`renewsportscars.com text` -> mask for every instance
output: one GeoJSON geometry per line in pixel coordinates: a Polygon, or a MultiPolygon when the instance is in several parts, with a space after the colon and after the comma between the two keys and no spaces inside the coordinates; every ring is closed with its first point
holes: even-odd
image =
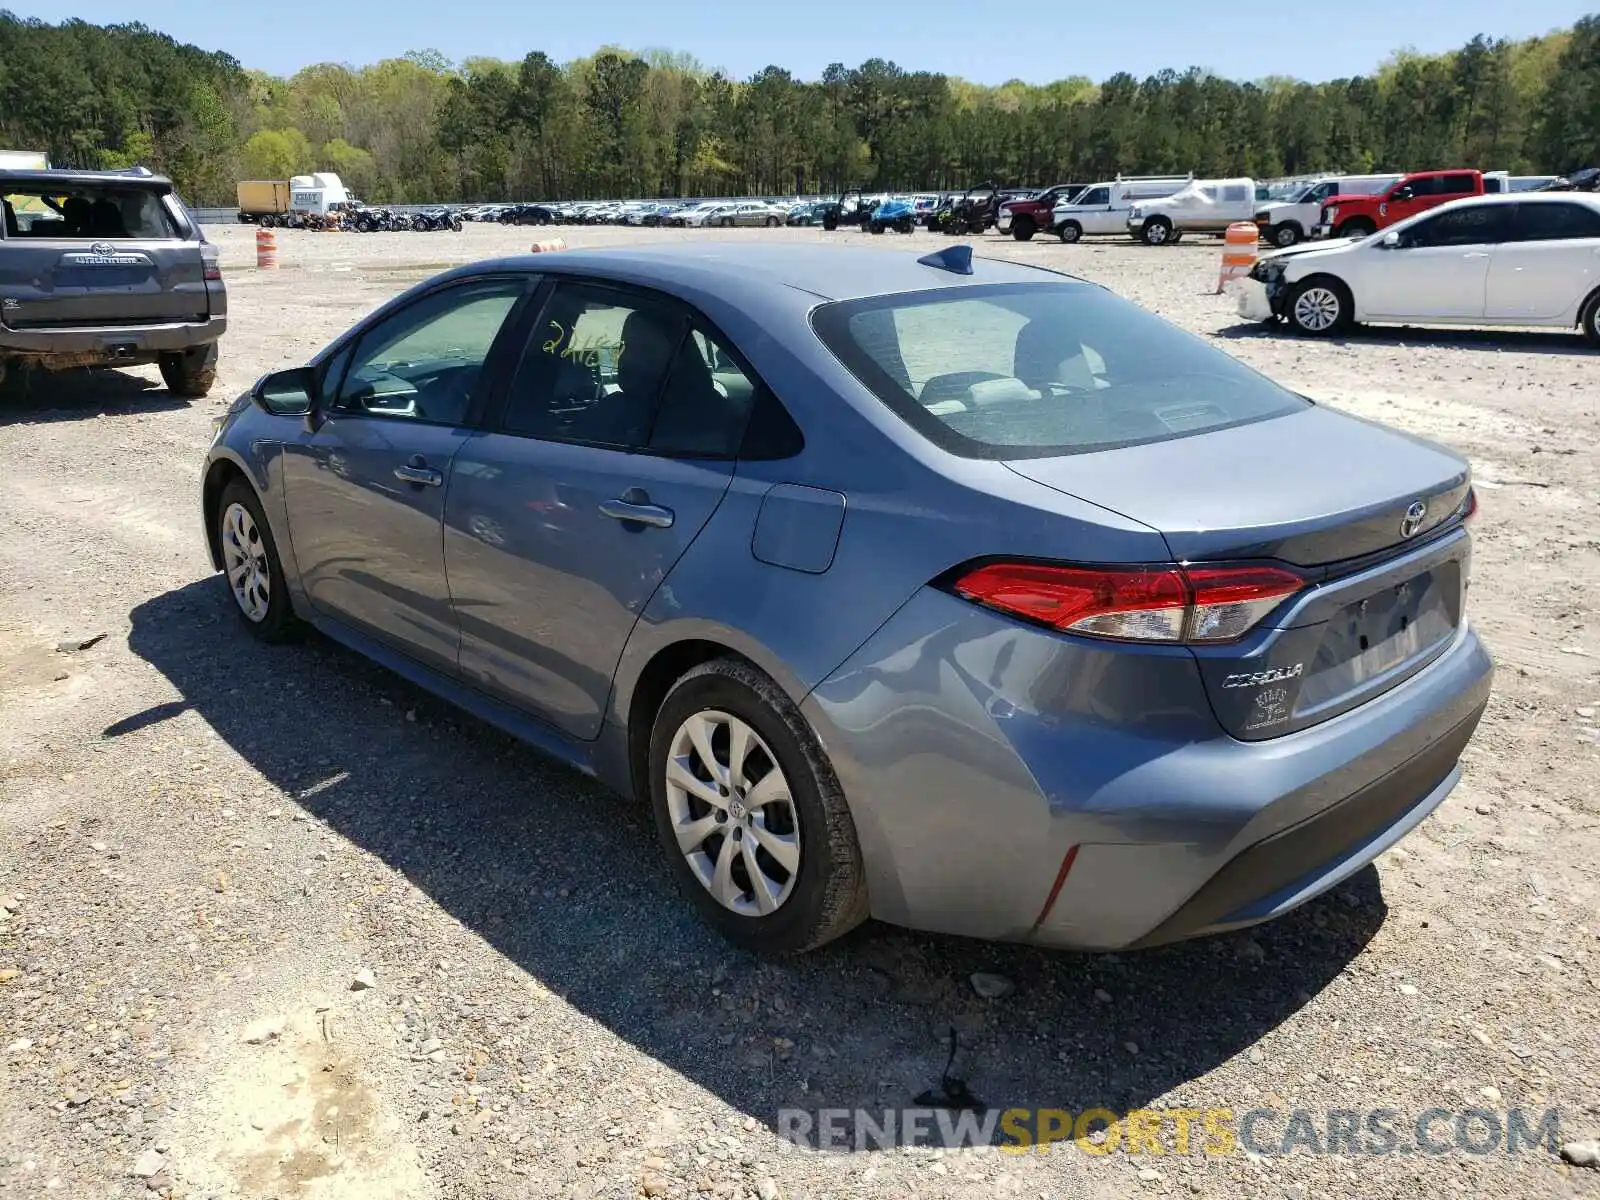
{"type": "Polygon", "coordinates": [[[1196,1150],[1211,1155],[1281,1156],[1296,1152],[1344,1156],[1433,1155],[1464,1154],[1480,1156],[1539,1148],[1554,1151],[1560,1144],[1560,1111],[1542,1111],[1434,1108],[1411,1114],[1388,1108],[1308,1110],[1199,1108],[1138,1109],[1119,1114],[1103,1107],[1082,1110],[1012,1107],[977,1112],[927,1108],[779,1110],[777,1128],[781,1140],[798,1147],[847,1152],[911,1145],[952,1148],[994,1144],[1004,1152],[1022,1153],[1071,1146],[1090,1154],[1186,1155],[1196,1150]]]}

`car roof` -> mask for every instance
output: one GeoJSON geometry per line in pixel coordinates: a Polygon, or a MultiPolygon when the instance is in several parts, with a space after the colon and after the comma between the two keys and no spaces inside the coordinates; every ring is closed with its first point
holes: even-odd
{"type": "MultiPolygon", "coordinates": [[[[825,300],[845,300],[892,293],[1003,283],[1035,283],[1071,279],[1064,272],[974,256],[970,276],[921,263],[915,253],[842,246],[705,244],[686,243],[643,247],[617,247],[555,251],[503,260],[499,265],[515,265],[519,268],[600,275],[674,292],[674,284],[692,271],[703,285],[713,274],[727,284],[727,290],[764,289],[801,291],[825,300]]],[[[477,263],[458,272],[471,275],[486,265],[477,263]]]]}
{"type": "Polygon", "coordinates": [[[1423,211],[1420,215],[1437,212],[1442,209],[1462,206],[1467,203],[1484,204],[1511,204],[1532,203],[1537,204],[1563,201],[1585,203],[1592,207],[1600,207],[1600,196],[1594,193],[1570,192],[1515,192],[1489,193],[1464,196],[1423,211]]]}
{"type": "Polygon", "coordinates": [[[127,171],[96,171],[61,169],[38,170],[34,169],[12,168],[0,170],[0,179],[14,183],[68,187],[88,185],[141,185],[170,190],[172,184],[168,178],[143,172],[127,171]]]}

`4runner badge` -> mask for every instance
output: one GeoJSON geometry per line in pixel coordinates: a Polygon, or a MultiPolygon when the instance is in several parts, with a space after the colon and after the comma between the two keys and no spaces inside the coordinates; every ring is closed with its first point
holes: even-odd
{"type": "Polygon", "coordinates": [[[1224,688],[1234,688],[1257,687],[1281,682],[1300,677],[1303,672],[1303,663],[1296,663],[1290,668],[1273,668],[1258,672],[1231,674],[1225,677],[1221,685],[1224,688]]]}
{"type": "Polygon", "coordinates": [[[86,267],[112,267],[148,265],[149,259],[141,252],[119,252],[113,244],[106,242],[95,242],[87,252],[74,252],[63,255],[63,261],[73,266],[86,267]]]}

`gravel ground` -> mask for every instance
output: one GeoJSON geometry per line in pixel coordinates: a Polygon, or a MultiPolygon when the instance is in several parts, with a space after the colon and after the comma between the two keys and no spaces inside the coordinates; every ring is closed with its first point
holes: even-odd
{"type": "MultiPolygon", "coordinates": [[[[1219,245],[1204,239],[1165,249],[984,240],[985,250],[1098,279],[1318,399],[1451,443],[1474,460],[1482,503],[1471,610],[1501,664],[1496,690],[1455,795],[1412,837],[1338,892],[1255,932],[1126,956],[1047,953],[870,927],[800,962],[762,962],[727,948],[676,898],[645,814],[326,641],[263,649],[242,634],[201,548],[197,472],[214,416],[261,371],[296,362],[385,298],[445,265],[524,247],[532,231],[469,227],[460,235],[278,235],[283,270],[256,274],[248,229],[219,229],[234,315],[216,398],[189,405],[166,395],[153,369],[60,378],[0,407],[5,513],[0,536],[0,1194],[320,1198],[742,1196],[1315,1197],[1600,1196],[1600,1176],[1551,1152],[1408,1154],[1410,1121],[1428,1109],[1560,1110],[1561,1141],[1600,1136],[1597,856],[1600,846],[1596,357],[1570,335],[1383,331],[1318,344],[1241,326],[1213,289],[1219,245]],[[780,1107],[898,1107],[939,1081],[951,1028],[961,1045],[954,1071],[987,1101],[1058,1107],[1275,1109],[1256,1142],[1277,1145],[1294,1109],[1394,1109],[1403,1138],[1389,1156],[1289,1155],[1166,1153],[901,1149],[787,1153],[776,1133],[780,1107]],[[1015,986],[991,1000],[969,981],[981,971],[1015,986]]],[[[672,231],[574,230],[572,244],[720,236],[672,231]]],[[[813,242],[831,235],[785,229],[720,235],[813,242]]],[[[934,242],[835,234],[889,252],[934,242]]]]}

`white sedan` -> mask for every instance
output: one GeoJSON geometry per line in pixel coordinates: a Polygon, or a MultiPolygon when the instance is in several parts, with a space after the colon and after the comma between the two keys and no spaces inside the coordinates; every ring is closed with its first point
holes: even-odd
{"type": "Polygon", "coordinates": [[[1565,193],[1478,196],[1439,206],[1364,238],[1312,243],[1263,256],[1235,287],[1240,315],[1253,320],[1285,319],[1296,331],[1314,336],[1341,332],[1356,322],[1580,328],[1592,344],[1600,345],[1600,195],[1565,193]]]}

